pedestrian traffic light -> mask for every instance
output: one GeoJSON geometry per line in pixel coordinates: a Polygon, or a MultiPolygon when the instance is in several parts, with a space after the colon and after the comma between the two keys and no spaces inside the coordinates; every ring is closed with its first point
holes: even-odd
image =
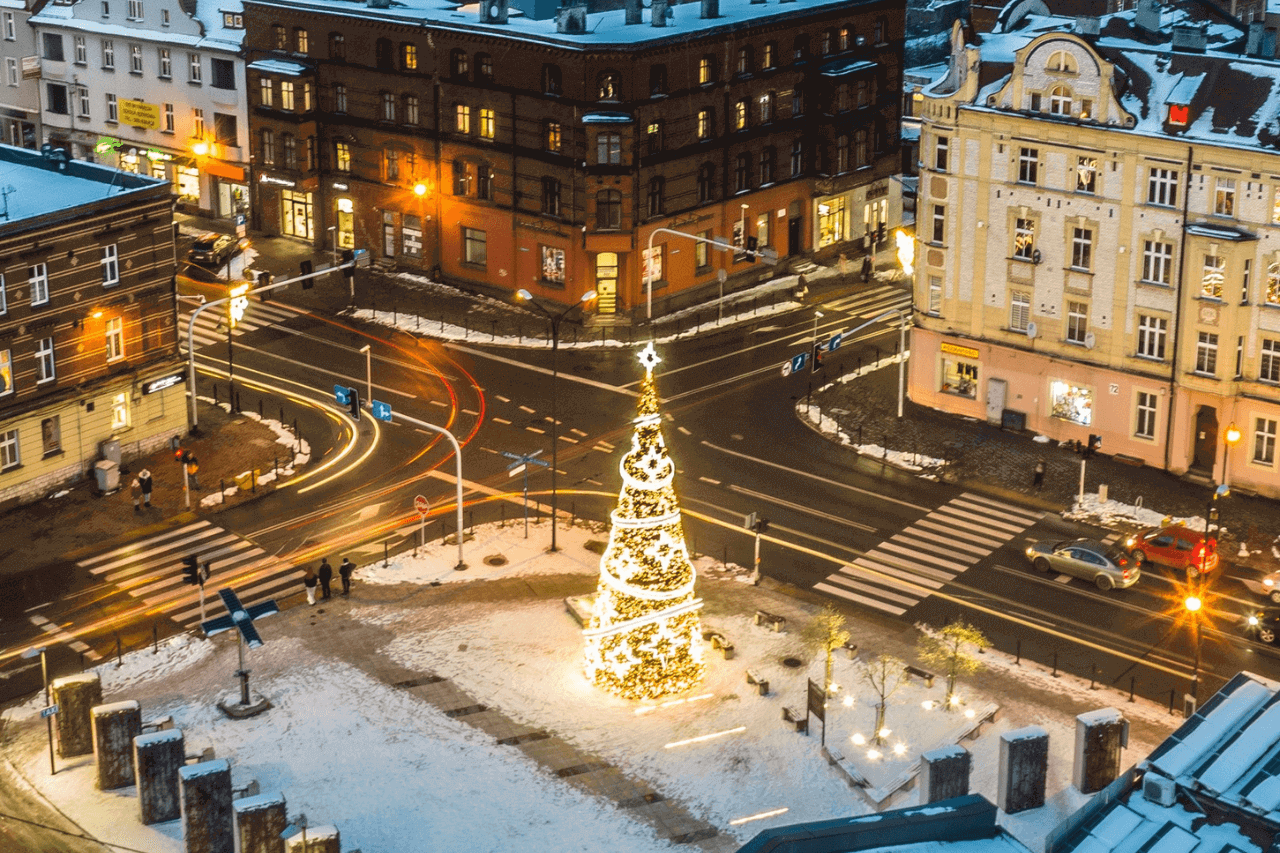
{"type": "Polygon", "coordinates": [[[181,464],[184,463],[187,452],[183,447],[177,446],[174,451],[174,457],[175,461],[181,464]]]}
{"type": "Polygon", "coordinates": [[[272,277],[271,273],[264,271],[260,271],[257,276],[257,282],[261,295],[261,300],[265,302],[269,301],[271,292],[269,288],[272,282],[272,277]]]}
{"type": "Polygon", "coordinates": [[[811,372],[817,372],[822,365],[823,354],[824,346],[823,342],[815,342],[813,350],[813,357],[811,363],[811,372]]]}
{"type": "Polygon", "coordinates": [[[345,278],[350,281],[354,279],[355,275],[354,266],[355,254],[353,250],[349,249],[344,249],[341,256],[344,267],[343,272],[345,278]]]}
{"type": "Polygon", "coordinates": [[[200,580],[201,584],[208,580],[211,574],[211,561],[206,561],[202,564],[201,569],[200,580]]]}
{"type": "Polygon", "coordinates": [[[354,420],[359,421],[361,414],[361,405],[358,390],[354,387],[348,387],[347,391],[349,399],[349,410],[354,420]]]}
{"type": "Polygon", "coordinates": [[[876,234],[876,244],[881,243],[885,241],[886,237],[886,222],[881,222],[877,225],[876,234]]]}
{"type": "Polygon", "coordinates": [[[314,279],[310,277],[313,272],[313,262],[309,259],[300,261],[300,267],[301,275],[306,277],[302,281],[302,289],[311,289],[314,285],[314,279]]]}
{"type": "Polygon", "coordinates": [[[758,238],[754,236],[748,236],[746,239],[746,246],[747,252],[746,259],[749,263],[753,263],[757,260],[758,246],[758,238]]]}
{"type": "Polygon", "coordinates": [[[184,582],[190,585],[199,585],[202,583],[198,558],[194,555],[190,555],[184,558],[184,582]]]}

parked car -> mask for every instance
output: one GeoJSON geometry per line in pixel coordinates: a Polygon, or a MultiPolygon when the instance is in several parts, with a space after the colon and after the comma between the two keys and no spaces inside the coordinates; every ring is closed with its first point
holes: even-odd
{"type": "Polygon", "coordinates": [[[1275,604],[1280,605],[1280,571],[1276,571],[1268,574],[1261,579],[1261,594],[1275,604]]]}
{"type": "Polygon", "coordinates": [[[1148,562],[1168,567],[1196,577],[1203,571],[1210,574],[1218,568],[1217,539],[1209,538],[1206,554],[1205,534],[1180,525],[1142,529],[1126,539],[1124,545],[1134,562],[1140,565],[1148,562]]]}
{"type": "Polygon", "coordinates": [[[237,238],[227,235],[210,232],[196,238],[188,254],[188,259],[195,264],[214,266],[221,266],[234,254],[242,248],[237,238]]]}
{"type": "Polygon", "coordinates": [[[1265,643],[1272,644],[1276,643],[1277,633],[1280,629],[1280,609],[1270,608],[1263,608],[1245,619],[1244,630],[1251,638],[1265,643]]]}
{"type": "Polygon", "coordinates": [[[1028,546],[1025,552],[1034,569],[1043,572],[1056,571],[1093,582],[1100,589],[1127,588],[1137,583],[1141,573],[1139,567],[1121,550],[1090,539],[1078,539],[1053,542],[1047,541],[1035,542],[1028,546]]]}

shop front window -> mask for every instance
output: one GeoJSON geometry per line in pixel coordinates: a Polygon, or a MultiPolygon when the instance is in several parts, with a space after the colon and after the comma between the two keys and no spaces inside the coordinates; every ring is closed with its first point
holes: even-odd
{"type": "Polygon", "coordinates": [[[402,223],[402,237],[404,254],[411,257],[422,257],[422,230],[421,217],[405,213],[402,223]]]}
{"type": "Polygon", "coordinates": [[[313,238],[313,217],[312,194],[287,190],[283,190],[281,194],[281,202],[283,223],[282,228],[284,234],[309,240],[313,238]]]}
{"type": "Polygon", "coordinates": [[[346,198],[338,198],[337,203],[337,217],[336,228],[338,249],[353,249],[355,245],[354,236],[354,209],[353,200],[346,198]]]}
{"type": "Polygon", "coordinates": [[[1093,393],[1092,389],[1061,381],[1051,381],[1050,386],[1050,394],[1051,416],[1060,419],[1084,426],[1092,425],[1092,413],[1093,393]]]}
{"type": "Polygon", "coordinates": [[[945,393],[975,399],[977,394],[978,372],[978,362],[956,358],[943,358],[943,378],[940,390],[945,393]]]}
{"type": "Polygon", "coordinates": [[[844,197],[834,197],[818,203],[819,249],[847,239],[846,205],[844,197]]]}
{"type": "Polygon", "coordinates": [[[560,286],[565,285],[565,252],[563,248],[544,246],[541,248],[542,260],[542,280],[548,283],[560,286]]]}

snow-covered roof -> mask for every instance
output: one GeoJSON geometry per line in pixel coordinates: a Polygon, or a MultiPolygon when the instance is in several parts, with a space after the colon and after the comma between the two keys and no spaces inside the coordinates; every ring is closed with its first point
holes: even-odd
{"type": "Polygon", "coordinates": [[[65,169],[58,169],[58,162],[44,157],[41,153],[0,144],[0,230],[4,230],[6,225],[95,202],[108,197],[116,197],[166,184],[164,180],[125,172],[80,160],[72,160],[65,163],[65,169]]]}
{"type": "Polygon", "coordinates": [[[244,17],[242,0],[191,0],[187,3],[170,0],[150,11],[151,16],[142,23],[127,21],[121,8],[106,20],[100,17],[97,5],[84,2],[65,4],[48,3],[30,19],[31,26],[89,33],[103,36],[141,41],[150,40],[192,49],[238,52],[243,42],[245,33],[243,27],[225,27],[224,13],[244,17]],[[161,25],[156,14],[161,7],[170,10],[170,25],[161,25]]]}
{"type": "Polygon", "coordinates": [[[750,0],[720,0],[717,18],[701,18],[701,2],[672,5],[664,27],[652,27],[650,5],[643,6],[643,23],[627,25],[623,8],[587,13],[585,31],[580,33],[558,33],[555,17],[536,19],[512,12],[506,24],[480,23],[478,3],[461,5],[447,0],[393,0],[388,8],[375,8],[342,0],[250,0],[253,6],[286,10],[303,10],[299,14],[327,13],[349,17],[358,17],[417,27],[445,27],[449,29],[485,33],[502,38],[552,43],[565,47],[597,48],[603,45],[627,45],[674,41],[736,28],[745,23],[808,16],[819,10],[849,9],[870,0],[800,0],[786,4],[754,2],[750,0]]]}

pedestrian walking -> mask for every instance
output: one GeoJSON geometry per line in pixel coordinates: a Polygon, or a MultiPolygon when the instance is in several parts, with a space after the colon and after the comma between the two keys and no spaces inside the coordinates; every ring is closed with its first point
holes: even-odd
{"type": "Polygon", "coordinates": [[[318,578],[315,571],[309,566],[304,574],[303,581],[307,598],[308,604],[314,606],[316,602],[316,589],[318,582],[318,578]]]}
{"type": "Polygon", "coordinates": [[[338,570],[342,585],[342,594],[344,597],[349,595],[351,582],[351,577],[355,567],[345,556],[338,570]]]}
{"type": "Polygon", "coordinates": [[[152,475],[149,470],[144,468],[137,477],[140,487],[142,502],[142,507],[151,508],[151,498],[153,487],[152,475]]]}
{"type": "Polygon", "coordinates": [[[869,254],[864,256],[861,273],[861,280],[865,283],[869,281],[873,268],[873,261],[871,255],[869,254]]]}
{"type": "Polygon", "coordinates": [[[134,507],[135,514],[141,513],[142,488],[138,477],[134,477],[130,485],[130,489],[134,507]]]}
{"type": "Polygon", "coordinates": [[[186,472],[192,489],[199,490],[201,489],[198,479],[199,462],[194,453],[188,453],[185,460],[186,472]]]}
{"type": "Polygon", "coordinates": [[[1042,489],[1046,469],[1046,465],[1044,459],[1039,459],[1034,469],[1033,481],[1033,485],[1036,490],[1042,489]]]}
{"type": "Polygon", "coordinates": [[[319,567],[318,578],[321,587],[322,599],[328,601],[331,597],[331,591],[330,586],[333,575],[333,570],[325,557],[319,567]]]}

